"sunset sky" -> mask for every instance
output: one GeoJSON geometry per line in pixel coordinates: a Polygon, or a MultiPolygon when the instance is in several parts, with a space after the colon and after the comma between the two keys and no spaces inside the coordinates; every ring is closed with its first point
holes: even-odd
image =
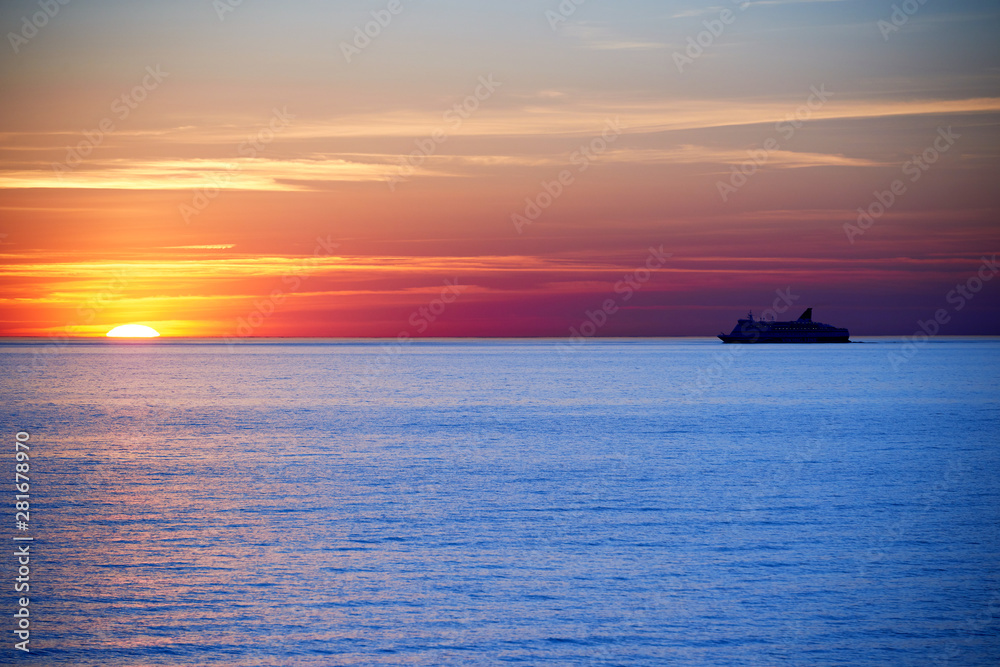
{"type": "Polygon", "coordinates": [[[958,306],[952,290],[967,284],[1000,248],[1000,6],[995,2],[769,0],[709,3],[626,0],[376,1],[179,0],[174,2],[19,0],[0,4],[4,43],[0,60],[0,236],[3,336],[102,335],[118,324],[143,323],[168,336],[565,336],[610,299],[616,307],[598,329],[598,336],[712,335],[732,328],[737,317],[772,306],[778,290],[795,295],[792,318],[811,305],[817,320],[850,328],[853,335],[910,334],[942,307],[952,315],[943,334],[1000,334],[1000,275],[958,306]]]}

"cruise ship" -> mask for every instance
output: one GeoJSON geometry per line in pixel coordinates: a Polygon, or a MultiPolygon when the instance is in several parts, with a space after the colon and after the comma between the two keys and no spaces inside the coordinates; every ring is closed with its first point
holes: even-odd
{"type": "Polygon", "coordinates": [[[725,343],[849,343],[849,330],[812,321],[812,310],[810,306],[796,321],[771,321],[755,320],[751,311],[746,319],[739,319],[731,333],[717,336],[725,343]]]}

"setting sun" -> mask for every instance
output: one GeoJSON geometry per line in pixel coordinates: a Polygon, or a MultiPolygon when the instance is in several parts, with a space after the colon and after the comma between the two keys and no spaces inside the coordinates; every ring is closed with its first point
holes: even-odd
{"type": "Polygon", "coordinates": [[[106,334],[107,337],[149,338],[158,337],[161,335],[153,328],[143,325],[129,324],[115,327],[106,334]]]}

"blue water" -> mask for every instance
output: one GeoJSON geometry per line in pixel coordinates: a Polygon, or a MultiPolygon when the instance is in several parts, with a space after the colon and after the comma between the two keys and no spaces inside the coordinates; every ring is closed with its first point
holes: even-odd
{"type": "MultiPolygon", "coordinates": [[[[207,343],[0,344],[0,364],[7,392],[4,438],[27,430],[32,448],[32,655],[0,649],[20,665],[661,665],[1000,665],[1000,392],[1000,340],[938,338],[916,348],[900,363],[898,339],[832,346],[727,346],[706,339],[595,341],[570,349],[552,342],[430,341],[395,348],[372,342],[272,342],[231,347],[207,343]]],[[[7,593],[0,635],[11,643],[13,598],[7,593]]],[[[12,557],[3,556],[2,581],[13,580],[12,557]]]]}

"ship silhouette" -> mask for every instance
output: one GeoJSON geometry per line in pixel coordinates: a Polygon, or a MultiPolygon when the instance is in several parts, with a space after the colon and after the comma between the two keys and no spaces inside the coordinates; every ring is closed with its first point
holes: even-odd
{"type": "Polygon", "coordinates": [[[729,334],[722,333],[717,336],[725,343],[850,343],[848,329],[812,321],[812,307],[806,309],[796,321],[773,321],[755,320],[751,311],[746,319],[739,319],[736,325],[729,334]]]}

